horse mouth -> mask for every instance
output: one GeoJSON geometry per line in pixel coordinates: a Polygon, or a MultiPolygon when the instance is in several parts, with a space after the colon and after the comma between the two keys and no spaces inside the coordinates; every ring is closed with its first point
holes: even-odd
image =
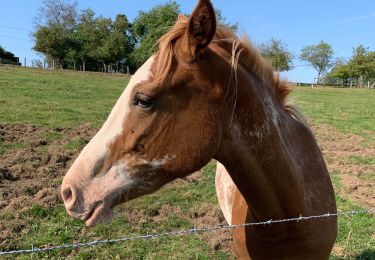
{"type": "Polygon", "coordinates": [[[112,209],[111,211],[110,207],[106,207],[102,201],[97,201],[99,202],[94,203],[90,210],[89,211],[81,220],[85,221],[86,226],[90,227],[95,226],[99,224],[107,222],[112,214],[111,215],[112,209]]]}

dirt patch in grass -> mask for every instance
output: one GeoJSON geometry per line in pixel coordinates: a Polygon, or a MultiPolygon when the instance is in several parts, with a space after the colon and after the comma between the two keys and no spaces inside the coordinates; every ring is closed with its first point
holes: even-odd
{"type": "MultiPolygon", "coordinates": [[[[212,227],[220,225],[227,225],[225,219],[219,206],[212,207],[211,205],[205,204],[198,210],[193,210],[190,212],[190,216],[193,220],[194,225],[199,228],[200,227],[212,227]]],[[[203,234],[204,239],[208,241],[212,248],[216,250],[220,250],[231,255],[232,251],[232,232],[229,230],[222,230],[214,233],[208,232],[203,234]]]]}
{"type": "Polygon", "coordinates": [[[62,203],[60,197],[59,186],[63,176],[78,154],[78,150],[67,150],[62,147],[76,139],[83,139],[87,143],[97,131],[88,125],[83,125],[75,129],[67,128],[47,129],[49,128],[40,128],[30,125],[16,125],[0,124],[0,147],[13,147],[8,149],[2,149],[0,156],[0,210],[2,214],[0,216],[0,248],[8,248],[10,243],[18,239],[19,234],[27,225],[27,218],[20,216],[30,209],[33,205],[38,204],[43,207],[52,208],[62,203]],[[21,144],[18,149],[14,148],[13,144],[21,144]],[[51,138],[51,136],[61,136],[61,138],[51,138]]]}
{"type": "MultiPolygon", "coordinates": [[[[149,210],[139,209],[134,209],[125,206],[126,215],[129,222],[141,226],[147,223],[160,223],[164,221],[173,214],[177,215],[192,223],[197,228],[215,227],[221,225],[227,225],[223,215],[219,206],[217,205],[213,207],[211,204],[203,203],[199,209],[190,209],[187,213],[177,206],[161,205],[161,208],[149,210]]],[[[219,250],[230,255],[231,255],[232,245],[232,234],[230,230],[222,230],[222,231],[199,233],[204,240],[215,250],[219,250]]],[[[193,174],[194,178],[199,178],[200,173],[198,172],[193,174]]]]}
{"type": "Polygon", "coordinates": [[[68,150],[61,148],[65,145],[75,139],[84,139],[86,144],[97,131],[86,124],[75,129],[65,128],[52,129],[40,128],[30,125],[0,125],[1,146],[14,143],[20,143],[24,145],[24,148],[6,150],[0,157],[0,188],[1,192],[0,209],[11,210],[15,210],[21,208],[25,210],[31,205],[38,203],[44,206],[53,207],[60,203],[59,196],[59,185],[62,177],[77,155],[78,150],[68,150]],[[54,133],[61,133],[63,138],[55,140],[49,140],[48,136],[54,133]],[[17,198],[28,198],[21,205],[18,205],[17,198]]]}
{"type": "MultiPolygon", "coordinates": [[[[36,204],[44,208],[54,208],[63,204],[60,195],[60,185],[63,177],[84,145],[93,137],[97,130],[88,125],[82,125],[75,129],[67,128],[58,128],[54,129],[40,128],[30,125],[16,125],[0,124],[0,146],[13,148],[4,149],[0,156],[0,212],[0,248],[9,250],[18,242],[20,234],[27,233],[30,226],[28,215],[36,204]],[[15,143],[23,145],[13,149],[15,143]]],[[[187,214],[178,207],[172,207],[165,205],[158,209],[153,210],[131,209],[127,208],[127,215],[130,222],[140,226],[144,223],[154,222],[156,223],[167,219],[171,213],[179,215],[191,222],[198,227],[203,227],[221,225],[226,223],[219,207],[213,207],[206,203],[200,210],[192,210],[187,214]]],[[[231,252],[231,233],[226,231],[203,235],[204,239],[216,250],[231,252]]],[[[198,172],[183,179],[176,180],[173,184],[177,187],[197,182],[202,179],[202,174],[198,172]]]]}
{"type": "Polygon", "coordinates": [[[317,138],[320,147],[322,151],[330,173],[339,175],[342,187],[336,191],[367,208],[375,208],[375,163],[373,163],[375,156],[375,142],[366,143],[366,139],[360,136],[353,134],[343,134],[337,131],[332,127],[328,125],[313,125],[312,127],[313,131],[317,138]]]}
{"type": "MultiPolygon", "coordinates": [[[[0,148],[2,147],[0,155],[0,248],[5,250],[12,249],[19,239],[20,235],[26,232],[30,227],[29,218],[25,217],[37,203],[44,208],[52,208],[62,205],[59,189],[62,178],[82,148],[98,130],[88,125],[83,125],[76,128],[58,128],[54,129],[40,128],[30,125],[16,125],[0,124],[0,148]]],[[[322,150],[331,174],[339,174],[342,187],[337,192],[354,200],[367,208],[375,207],[374,179],[375,167],[372,159],[375,154],[375,146],[371,143],[366,143],[364,138],[356,135],[341,134],[332,127],[325,125],[313,125],[312,129],[322,150]]],[[[208,227],[227,224],[226,223],[219,207],[210,204],[202,202],[202,207],[191,209],[187,213],[180,208],[164,205],[157,209],[146,210],[126,207],[129,222],[139,225],[152,222],[156,223],[167,219],[171,213],[176,214],[187,220],[197,227],[208,227]]],[[[215,250],[226,252],[230,255],[232,240],[230,231],[200,234],[215,250]]],[[[172,184],[178,187],[191,183],[197,183],[203,178],[199,172],[177,181],[172,184]]]]}

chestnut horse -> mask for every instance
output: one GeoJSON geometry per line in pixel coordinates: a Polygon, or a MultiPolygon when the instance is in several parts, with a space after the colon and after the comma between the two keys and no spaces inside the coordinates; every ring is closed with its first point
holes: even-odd
{"type": "MultiPolygon", "coordinates": [[[[213,158],[219,162],[216,183],[218,198],[228,223],[234,224],[332,213],[336,213],[335,197],[329,175],[320,150],[302,115],[285,100],[291,88],[275,75],[270,65],[263,60],[247,38],[239,39],[231,30],[217,25],[214,9],[209,0],[200,0],[190,18],[180,16],[173,28],[160,39],[158,50],[133,76],[103,126],[81,153],[64,178],[61,189],[62,197],[69,215],[84,220],[87,226],[93,226],[110,220],[114,206],[157,190],[165,184],[199,170],[213,158]]],[[[327,218],[323,220],[282,223],[264,226],[252,226],[233,231],[235,253],[239,258],[266,259],[327,259],[334,243],[337,231],[337,218],[327,218]]]]}

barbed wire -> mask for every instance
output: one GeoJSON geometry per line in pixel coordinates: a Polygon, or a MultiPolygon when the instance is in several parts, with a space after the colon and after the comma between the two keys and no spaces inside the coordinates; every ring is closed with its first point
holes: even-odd
{"type": "Polygon", "coordinates": [[[95,241],[76,243],[59,245],[41,248],[22,249],[9,251],[0,251],[0,256],[17,254],[38,253],[47,252],[55,250],[66,249],[75,249],[85,247],[93,247],[98,246],[102,244],[112,244],[117,243],[144,239],[146,240],[150,239],[154,239],[162,237],[166,237],[199,233],[206,232],[213,232],[221,230],[229,230],[241,228],[250,226],[269,225],[281,223],[292,222],[296,222],[326,218],[335,217],[346,216],[350,216],[368,214],[375,214],[375,208],[370,210],[356,210],[344,212],[332,213],[328,213],[320,215],[310,216],[301,216],[292,218],[277,220],[271,220],[260,222],[253,222],[241,224],[227,225],[222,225],[213,227],[199,228],[194,227],[193,229],[177,230],[169,232],[150,234],[146,234],[116,239],[100,240],[93,240],[95,241]]]}

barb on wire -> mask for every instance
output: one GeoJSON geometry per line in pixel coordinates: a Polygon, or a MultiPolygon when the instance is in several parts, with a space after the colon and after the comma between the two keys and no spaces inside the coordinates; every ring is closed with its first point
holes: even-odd
{"type": "Polygon", "coordinates": [[[193,229],[179,230],[174,231],[155,234],[148,234],[140,235],[129,237],[125,237],[117,239],[99,240],[93,240],[95,241],[59,245],[42,248],[35,248],[33,245],[31,249],[26,249],[7,251],[0,251],[0,256],[5,255],[19,254],[34,253],[47,252],[55,250],[66,249],[74,249],[78,248],[85,247],[97,246],[103,244],[110,244],[122,242],[138,240],[145,239],[154,239],[164,237],[182,235],[198,233],[205,232],[213,232],[226,229],[228,230],[232,229],[236,229],[249,226],[268,225],[289,222],[297,222],[318,219],[333,217],[346,216],[351,216],[363,214],[375,214],[375,209],[370,210],[352,211],[333,213],[328,213],[320,215],[310,216],[301,216],[292,218],[277,220],[271,220],[260,222],[256,222],[240,224],[230,225],[224,225],[212,227],[200,228],[194,227],[193,229]]]}

